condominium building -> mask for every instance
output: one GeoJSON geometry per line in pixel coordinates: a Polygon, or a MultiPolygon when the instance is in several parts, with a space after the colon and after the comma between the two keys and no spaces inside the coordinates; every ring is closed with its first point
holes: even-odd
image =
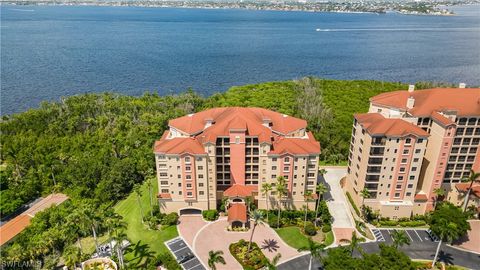
{"type": "MultiPolygon", "coordinates": [[[[260,190],[263,183],[270,183],[275,186],[278,176],[283,176],[287,183],[288,194],[282,202],[284,208],[300,208],[304,203],[304,195],[307,190],[314,191],[317,180],[320,146],[311,133],[307,131],[307,121],[261,108],[226,107],[228,108],[216,108],[188,115],[169,121],[168,129],[154,145],[159,191],[159,198],[163,211],[185,213],[198,210],[215,209],[226,196],[230,201],[229,220],[245,220],[245,197],[253,197],[261,208],[265,208],[265,197],[260,190]]],[[[278,204],[274,187],[268,196],[271,205],[278,204]]]]}
{"type": "MultiPolygon", "coordinates": [[[[436,199],[435,189],[444,189],[447,193],[446,198],[457,204],[464,199],[458,198],[464,195],[465,185],[460,183],[462,178],[468,177],[471,169],[480,170],[480,88],[441,88],[415,91],[411,85],[409,91],[397,91],[381,94],[370,99],[370,108],[368,113],[355,115],[350,149],[348,173],[345,186],[357,204],[363,203],[379,211],[382,216],[393,218],[409,217],[413,214],[422,214],[433,209],[436,199]],[[366,188],[370,193],[370,197],[363,199],[360,192],[366,188]]],[[[478,203],[478,200],[472,200],[472,204],[478,203]]]]}

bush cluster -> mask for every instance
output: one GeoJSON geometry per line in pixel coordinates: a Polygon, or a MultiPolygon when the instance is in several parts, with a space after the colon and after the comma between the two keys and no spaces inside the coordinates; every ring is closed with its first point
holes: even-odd
{"type": "Polygon", "coordinates": [[[217,219],[218,219],[219,214],[217,210],[213,209],[214,210],[206,210],[202,211],[202,215],[205,220],[209,221],[213,221],[217,219]]]}
{"type": "Polygon", "coordinates": [[[322,232],[325,233],[327,233],[331,231],[331,225],[329,224],[325,224],[322,228],[322,232]]]}
{"type": "Polygon", "coordinates": [[[304,233],[307,235],[312,236],[316,235],[317,231],[316,233],[316,228],[314,224],[312,222],[308,221],[305,226],[304,233]]]}
{"type": "Polygon", "coordinates": [[[261,250],[255,242],[252,243],[250,252],[247,254],[248,248],[248,242],[242,239],[239,242],[233,243],[228,247],[231,253],[235,258],[242,266],[246,270],[251,270],[262,269],[266,264],[267,260],[265,256],[261,250]]]}

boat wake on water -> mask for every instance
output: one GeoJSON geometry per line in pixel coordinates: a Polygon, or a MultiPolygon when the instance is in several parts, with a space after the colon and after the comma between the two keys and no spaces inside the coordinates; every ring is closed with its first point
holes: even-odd
{"type": "Polygon", "coordinates": [[[346,28],[328,29],[316,28],[316,30],[314,31],[321,32],[345,32],[366,31],[480,31],[480,27],[468,27],[466,28],[346,28]]]}

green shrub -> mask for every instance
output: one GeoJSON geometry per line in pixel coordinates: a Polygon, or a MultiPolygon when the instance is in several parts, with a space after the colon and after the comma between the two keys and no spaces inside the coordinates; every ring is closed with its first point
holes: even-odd
{"type": "Polygon", "coordinates": [[[399,225],[403,227],[414,227],[425,226],[426,224],[427,223],[423,220],[414,220],[410,221],[405,221],[399,222],[399,225]]]}
{"type": "Polygon", "coordinates": [[[314,224],[312,222],[308,221],[307,222],[305,226],[305,230],[304,230],[306,235],[312,236],[316,234],[316,228],[314,224]]]}
{"type": "Polygon", "coordinates": [[[161,223],[163,225],[177,225],[179,217],[177,213],[173,212],[168,214],[167,214],[163,219],[161,223]]]}
{"type": "Polygon", "coordinates": [[[350,203],[354,209],[354,210],[359,217],[361,216],[361,214],[359,210],[355,204],[349,192],[347,190],[346,194],[348,199],[350,203]]]}
{"type": "Polygon", "coordinates": [[[379,224],[382,226],[397,226],[398,224],[399,223],[395,220],[383,220],[379,221],[379,224]]]}
{"type": "Polygon", "coordinates": [[[327,224],[322,227],[322,231],[323,233],[327,233],[331,231],[331,225],[327,224]]]}
{"type": "Polygon", "coordinates": [[[170,270],[180,270],[182,269],[173,256],[169,253],[160,253],[156,258],[156,263],[157,265],[161,265],[167,269],[170,270]]]}
{"type": "Polygon", "coordinates": [[[209,221],[213,221],[217,219],[219,215],[218,211],[214,209],[212,210],[206,210],[202,211],[202,215],[205,220],[209,221]]]}
{"type": "Polygon", "coordinates": [[[237,261],[242,265],[243,269],[248,270],[252,270],[261,269],[266,266],[267,261],[266,257],[258,246],[255,242],[252,243],[250,252],[247,254],[248,246],[248,242],[242,239],[235,243],[232,243],[229,247],[230,252],[237,261]]]}

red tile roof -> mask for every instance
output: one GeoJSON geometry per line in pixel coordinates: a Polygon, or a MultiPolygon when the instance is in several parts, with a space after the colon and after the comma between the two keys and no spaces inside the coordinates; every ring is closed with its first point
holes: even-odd
{"type": "Polygon", "coordinates": [[[277,138],[273,143],[273,147],[269,154],[282,154],[286,153],[299,154],[320,154],[320,143],[316,141],[312,133],[308,132],[305,138],[297,138],[287,137],[287,138],[279,136],[277,138]]]}
{"type": "Polygon", "coordinates": [[[435,111],[431,114],[432,119],[437,122],[444,126],[454,125],[455,124],[452,120],[441,114],[435,111]]]}
{"type": "Polygon", "coordinates": [[[307,124],[305,120],[300,119],[275,112],[265,109],[257,108],[227,107],[211,109],[171,120],[169,123],[170,131],[175,129],[183,133],[185,137],[174,136],[168,131],[165,132],[160,140],[156,141],[153,148],[155,153],[178,154],[186,153],[195,154],[206,154],[204,145],[208,143],[215,143],[218,137],[230,136],[232,131],[240,130],[245,131],[245,135],[258,137],[259,143],[267,143],[272,145],[272,154],[281,154],[285,153],[298,154],[320,154],[320,145],[315,139],[311,133],[306,133],[305,137],[285,137],[301,129],[306,129],[307,124]],[[212,122],[208,125],[207,126],[207,122],[212,122]]]}
{"type": "MultiPolygon", "coordinates": [[[[468,189],[470,185],[471,184],[466,182],[464,183],[458,183],[454,186],[461,192],[466,192],[468,189]]],[[[480,184],[474,183],[472,187],[472,189],[471,194],[476,196],[480,198],[480,184]]]]}
{"type": "Polygon", "coordinates": [[[366,113],[362,114],[355,114],[354,117],[367,132],[371,135],[398,136],[406,136],[412,134],[421,137],[428,137],[429,135],[426,131],[415,125],[404,120],[397,118],[384,118],[381,114],[377,113],[366,113]]]}
{"type": "Polygon", "coordinates": [[[257,186],[247,186],[236,184],[235,184],[233,185],[224,191],[223,195],[229,197],[247,197],[252,195],[252,192],[259,190],[257,186]]]}
{"type": "Polygon", "coordinates": [[[196,138],[190,137],[180,137],[168,139],[169,131],[165,131],[164,135],[163,135],[161,140],[155,141],[154,148],[154,152],[157,153],[180,154],[184,153],[197,154],[206,154],[205,150],[203,146],[196,138]]]}
{"type": "Polygon", "coordinates": [[[371,103],[382,106],[397,108],[406,111],[415,116],[420,117],[428,117],[435,111],[443,112],[444,111],[456,111],[457,115],[462,116],[476,116],[480,115],[480,88],[438,88],[434,89],[417,90],[411,93],[407,91],[397,91],[380,94],[370,99],[371,103]],[[409,96],[413,96],[415,100],[413,108],[409,109],[406,108],[407,100],[409,96]]]}
{"type": "Polygon", "coordinates": [[[233,203],[228,209],[228,222],[239,221],[244,222],[244,224],[247,220],[247,215],[246,208],[245,204],[241,203],[233,203]]]}
{"type": "Polygon", "coordinates": [[[427,195],[425,194],[418,193],[414,196],[414,200],[417,201],[427,201],[428,199],[427,195]]]}
{"type": "Polygon", "coordinates": [[[158,195],[157,193],[157,198],[162,199],[170,199],[172,198],[170,193],[159,193],[158,195]]]}
{"type": "Polygon", "coordinates": [[[30,223],[31,218],[35,217],[35,214],[41,211],[54,205],[59,205],[69,198],[66,195],[59,193],[55,194],[51,194],[35,204],[24,212],[18,216],[9,221],[0,227],[0,246],[8,242],[18,234],[24,230],[30,223]]]}
{"type": "MultiPolygon", "coordinates": [[[[307,124],[305,120],[300,119],[261,108],[228,107],[223,108],[216,108],[207,110],[175,119],[169,121],[169,126],[173,127],[188,134],[195,134],[201,132],[204,128],[207,121],[208,120],[215,122],[217,126],[222,123],[228,123],[228,128],[239,129],[245,129],[254,125],[262,125],[264,121],[271,120],[273,130],[283,134],[287,134],[301,128],[306,128],[307,124]]],[[[228,135],[226,134],[218,134],[221,135],[228,135]]]]}

